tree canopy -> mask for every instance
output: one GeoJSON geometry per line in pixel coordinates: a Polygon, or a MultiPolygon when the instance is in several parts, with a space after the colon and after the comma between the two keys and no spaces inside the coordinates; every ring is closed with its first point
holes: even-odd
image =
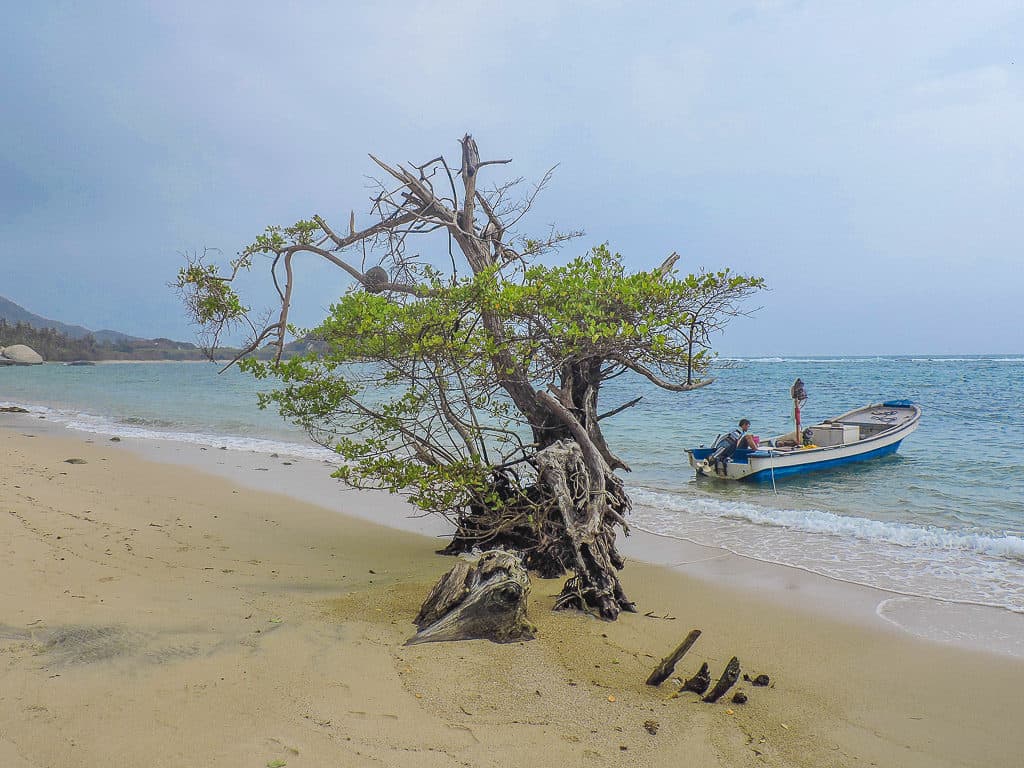
{"type": "Polygon", "coordinates": [[[192,315],[214,343],[231,324],[247,323],[252,335],[238,362],[258,377],[273,377],[280,386],[260,398],[345,459],[336,475],[354,487],[375,487],[406,494],[422,510],[448,515],[456,527],[449,553],[481,546],[516,550],[527,565],[547,576],[573,571],[558,607],[592,608],[609,620],[632,606],[614,573],[623,563],[614,546],[616,527],[628,532],[629,499],[617,471],[629,466],[608,447],[600,424],[638,402],[601,404],[602,385],[630,370],[666,390],[682,392],[708,385],[712,335],[743,310],[743,301],[764,286],[761,279],[724,270],[679,274],[674,253],[655,270],[628,272],[621,256],[602,244],[560,266],[542,263],[540,257],[579,235],[551,230],[538,239],[516,229],[551,173],[519,197],[520,180],[503,181],[482,191],[477,182],[481,169],[511,161],[482,161],[470,135],[463,137],[461,167],[454,171],[442,156],[419,166],[390,165],[370,156],[386,174],[370,207],[375,222],[358,230],[354,212],[343,236],[318,215],[289,227],[270,227],[238,255],[226,276],[202,258],[193,258],[179,271],[178,286],[192,315]],[[349,274],[354,281],[320,326],[307,333],[309,352],[285,359],[282,354],[290,328],[288,318],[296,282],[292,260],[299,253],[315,253],[349,274]],[[281,305],[267,322],[257,322],[234,289],[234,279],[259,257],[266,257],[281,305]],[[414,239],[431,241],[434,258],[410,255],[407,244],[414,239]],[[268,343],[278,354],[268,363],[249,355],[268,343]]]}

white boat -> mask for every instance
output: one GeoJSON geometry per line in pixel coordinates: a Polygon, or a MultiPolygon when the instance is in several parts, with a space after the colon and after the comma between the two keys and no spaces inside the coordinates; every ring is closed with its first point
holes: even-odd
{"type": "Polygon", "coordinates": [[[921,409],[909,400],[894,400],[861,407],[803,430],[803,445],[786,445],[787,442],[797,442],[795,432],[761,442],[757,450],[737,448],[726,462],[715,462],[711,459],[717,448],[700,447],[687,450],[689,462],[699,475],[737,481],[769,481],[795,474],[828,469],[847,464],[882,457],[896,452],[902,441],[918,427],[921,409]]]}

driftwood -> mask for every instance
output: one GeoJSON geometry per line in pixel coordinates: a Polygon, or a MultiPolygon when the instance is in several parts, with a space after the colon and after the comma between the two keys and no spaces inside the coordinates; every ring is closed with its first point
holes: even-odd
{"type": "Polygon", "coordinates": [[[695,676],[686,680],[681,687],[679,692],[688,691],[701,695],[705,693],[710,685],[710,674],[708,664],[704,662],[695,676]]]}
{"type": "Polygon", "coordinates": [[[526,619],[529,578],[518,555],[492,549],[471,561],[459,559],[451,570],[438,581],[423,604],[414,622],[419,630],[406,644],[471,639],[487,639],[501,643],[534,638],[535,629],[526,619]]]}
{"type": "Polygon", "coordinates": [[[687,636],[679,646],[668,656],[663,659],[646,680],[646,684],[652,686],[658,686],[673,673],[675,667],[678,662],[694,644],[701,634],[701,630],[695,628],[687,636]]]}
{"type": "Polygon", "coordinates": [[[738,659],[734,656],[729,662],[724,672],[712,690],[703,698],[703,702],[714,703],[732,687],[739,678],[740,666],[738,659]]]}

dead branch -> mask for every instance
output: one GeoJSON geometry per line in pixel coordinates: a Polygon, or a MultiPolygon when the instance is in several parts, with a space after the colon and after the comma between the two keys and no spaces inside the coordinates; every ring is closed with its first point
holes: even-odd
{"type": "Polygon", "coordinates": [[[699,695],[703,695],[710,685],[710,675],[708,663],[704,662],[695,676],[686,680],[680,688],[679,692],[689,691],[699,695]]]}
{"type": "Polygon", "coordinates": [[[702,700],[707,703],[714,703],[732,687],[739,678],[740,664],[736,656],[732,657],[722,675],[712,690],[702,700]]]}
{"type": "Polygon", "coordinates": [[[686,654],[700,636],[701,630],[694,628],[673,652],[668,656],[664,658],[646,680],[646,684],[650,686],[658,686],[672,674],[678,661],[686,654]]]}
{"type": "Polygon", "coordinates": [[[680,257],[677,252],[673,252],[662,264],[657,270],[661,277],[666,276],[671,270],[680,257]]]}
{"type": "Polygon", "coordinates": [[[632,400],[612,410],[598,416],[596,420],[600,421],[612,417],[623,411],[636,405],[643,399],[643,396],[638,396],[632,400]]]}

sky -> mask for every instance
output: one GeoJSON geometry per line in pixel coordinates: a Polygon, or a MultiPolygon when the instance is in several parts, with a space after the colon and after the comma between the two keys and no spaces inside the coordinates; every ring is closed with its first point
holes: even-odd
{"type": "MultiPolygon", "coordinates": [[[[654,267],[675,250],[685,271],[725,268],[765,277],[769,286],[716,343],[723,355],[1024,353],[1021,264],[1024,250],[1024,5],[1013,2],[558,2],[102,2],[42,0],[5,9],[0,76],[0,294],[50,319],[148,337],[195,338],[179,302],[169,287],[186,253],[218,248],[227,260],[270,224],[288,224],[317,212],[345,229],[350,209],[369,223],[370,152],[392,162],[422,162],[443,152],[458,166],[459,136],[472,132],[485,158],[513,158],[513,165],[487,168],[496,182],[508,173],[534,180],[557,164],[556,175],[526,223],[542,234],[550,224],[586,233],[559,253],[565,260],[605,241],[635,270],[654,267]]],[[[336,269],[308,257],[297,274],[295,322],[313,326],[348,283],[336,269]]],[[[265,273],[251,278],[255,306],[270,306],[265,273]]],[[[447,246],[424,242],[424,254],[447,246]]]]}

